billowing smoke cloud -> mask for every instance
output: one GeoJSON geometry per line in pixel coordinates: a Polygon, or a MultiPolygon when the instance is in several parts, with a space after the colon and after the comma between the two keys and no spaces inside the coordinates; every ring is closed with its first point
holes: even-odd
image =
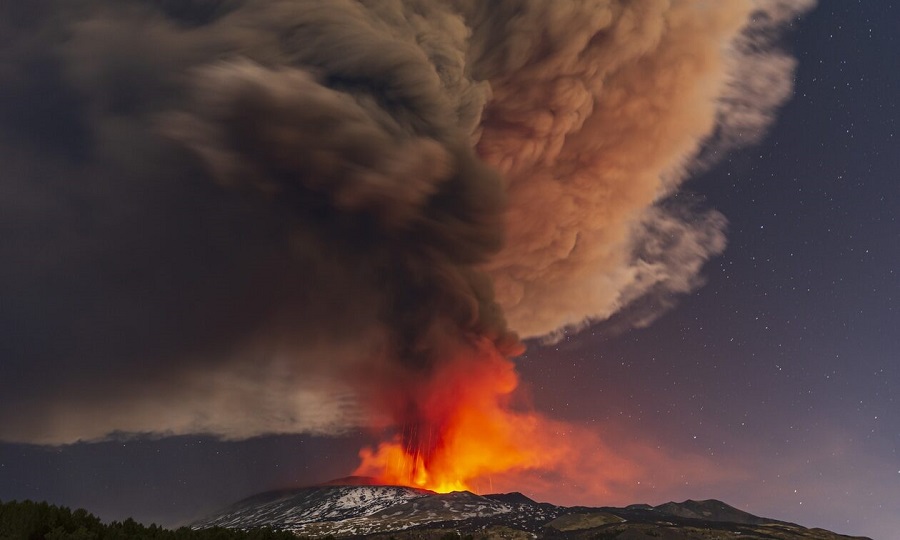
{"type": "Polygon", "coordinates": [[[487,265],[512,326],[527,336],[542,336],[610,317],[640,299],[655,310],[642,309],[634,322],[644,323],[670,302],[671,294],[688,292],[698,285],[701,264],[724,249],[725,218],[718,213],[679,207],[670,197],[686,175],[715,153],[757,139],[791,89],[792,60],[772,47],[774,32],[809,2],[638,2],[532,3],[523,11],[521,2],[483,4],[475,22],[476,73],[490,80],[494,96],[485,112],[478,152],[500,169],[509,183],[508,241],[505,249],[487,265]],[[697,158],[705,144],[707,158],[697,158]]]}
{"type": "Polygon", "coordinates": [[[0,246],[0,440],[61,443],[125,432],[168,434],[202,432],[236,439],[266,433],[333,432],[383,421],[384,411],[359,407],[359,398],[415,380],[471,344],[489,342],[506,356],[521,349],[517,337],[551,336],[641,303],[640,325],[678,294],[697,287],[702,264],[724,248],[725,219],[715,212],[679,207],[671,197],[687,174],[727,147],[756,140],[790,91],[792,61],[777,50],[773,36],[810,2],[593,1],[283,0],[47,0],[0,5],[0,225],[4,240],[0,246]]]}

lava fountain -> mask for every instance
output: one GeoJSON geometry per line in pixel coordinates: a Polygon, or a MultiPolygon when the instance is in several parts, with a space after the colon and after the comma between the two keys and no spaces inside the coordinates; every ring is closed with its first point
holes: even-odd
{"type": "Polygon", "coordinates": [[[519,382],[513,362],[498,352],[489,340],[484,339],[458,353],[449,361],[441,362],[426,374],[418,374],[416,384],[406,384],[385,396],[385,403],[397,428],[394,434],[374,448],[363,448],[360,453],[361,462],[354,474],[374,477],[383,483],[423,488],[442,493],[461,490],[476,491],[479,485],[488,485],[491,474],[544,467],[560,461],[564,452],[560,445],[546,444],[545,421],[538,413],[516,409],[516,390],[519,382]]]}

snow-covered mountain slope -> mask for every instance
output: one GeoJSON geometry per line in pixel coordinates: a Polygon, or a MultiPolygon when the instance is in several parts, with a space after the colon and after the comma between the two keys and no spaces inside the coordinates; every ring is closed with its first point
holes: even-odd
{"type": "Polygon", "coordinates": [[[296,490],[269,492],[246,499],[208,518],[196,523],[195,527],[208,527],[215,526],[239,528],[250,528],[267,526],[304,533],[310,524],[320,523],[337,525],[341,522],[371,516],[383,510],[431,495],[430,491],[398,486],[316,486],[296,490]]]}
{"type": "Polygon", "coordinates": [[[527,526],[530,522],[545,523],[560,515],[562,508],[551,505],[537,503],[520,494],[513,496],[481,496],[468,492],[438,494],[430,491],[398,486],[357,485],[349,486],[323,485],[293,490],[269,492],[246,499],[192,525],[196,528],[219,526],[233,528],[271,527],[304,535],[359,535],[388,530],[401,530],[425,524],[448,522],[463,522],[476,519],[495,518],[513,525],[527,526]]]}
{"type": "Polygon", "coordinates": [[[298,489],[268,492],[244,500],[193,524],[194,528],[221,527],[247,529],[265,527],[291,531],[302,536],[322,537],[327,535],[342,536],[388,535],[401,539],[424,538],[440,538],[448,532],[472,534],[479,538],[536,538],[578,540],[598,538],[661,538],[670,540],[729,539],[839,540],[852,538],[817,529],[807,529],[798,525],[758,517],[714,500],[664,504],[659,506],[635,505],[624,508],[563,507],[534,501],[519,493],[480,496],[469,492],[442,494],[407,487],[375,485],[367,479],[348,479],[354,485],[342,485],[338,482],[298,489]]]}

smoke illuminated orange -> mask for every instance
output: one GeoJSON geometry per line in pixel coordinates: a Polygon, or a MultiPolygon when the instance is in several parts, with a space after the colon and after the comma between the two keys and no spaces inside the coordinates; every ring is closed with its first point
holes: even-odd
{"type": "Polygon", "coordinates": [[[563,454],[560,445],[548,444],[546,434],[541,433],[543,425],[541,417],[533,412],[512,410],[510,399],[519,382],[513,363],[494,350],[491,344],[481,343],[476,350],[467,350],[464,357],[440,363],[426,379],[405,387],[390,397],[392,414],[400,430],[391,440],[383,442],[376,448],[364,448],[360,453],[361,463],[354,474],[374,477],[385,484],[406,485],[442,492],[462,490],[477,491],[489,488],[491,474],[538,468],[557,462],[563,454]]]}

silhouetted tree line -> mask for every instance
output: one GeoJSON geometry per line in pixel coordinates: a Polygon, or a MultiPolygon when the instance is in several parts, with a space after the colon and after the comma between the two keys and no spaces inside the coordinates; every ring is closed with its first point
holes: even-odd
{"type": "Polygon", "coordinates": [[[140,540],[144,539],[161,540],[298,540],[292,533],[267,529],[258,529],[246,531],[218,528],[195,530],[185,527],[174,530],[168,530],[154,524],[146,526],[136,522],[130,518],[123,521],[114,521],[107,524],[102,523],[100,519],[83,509],[72,511],[68,508],[28,500],[21,502],[0,502],[0,540],[140,540]]]}

